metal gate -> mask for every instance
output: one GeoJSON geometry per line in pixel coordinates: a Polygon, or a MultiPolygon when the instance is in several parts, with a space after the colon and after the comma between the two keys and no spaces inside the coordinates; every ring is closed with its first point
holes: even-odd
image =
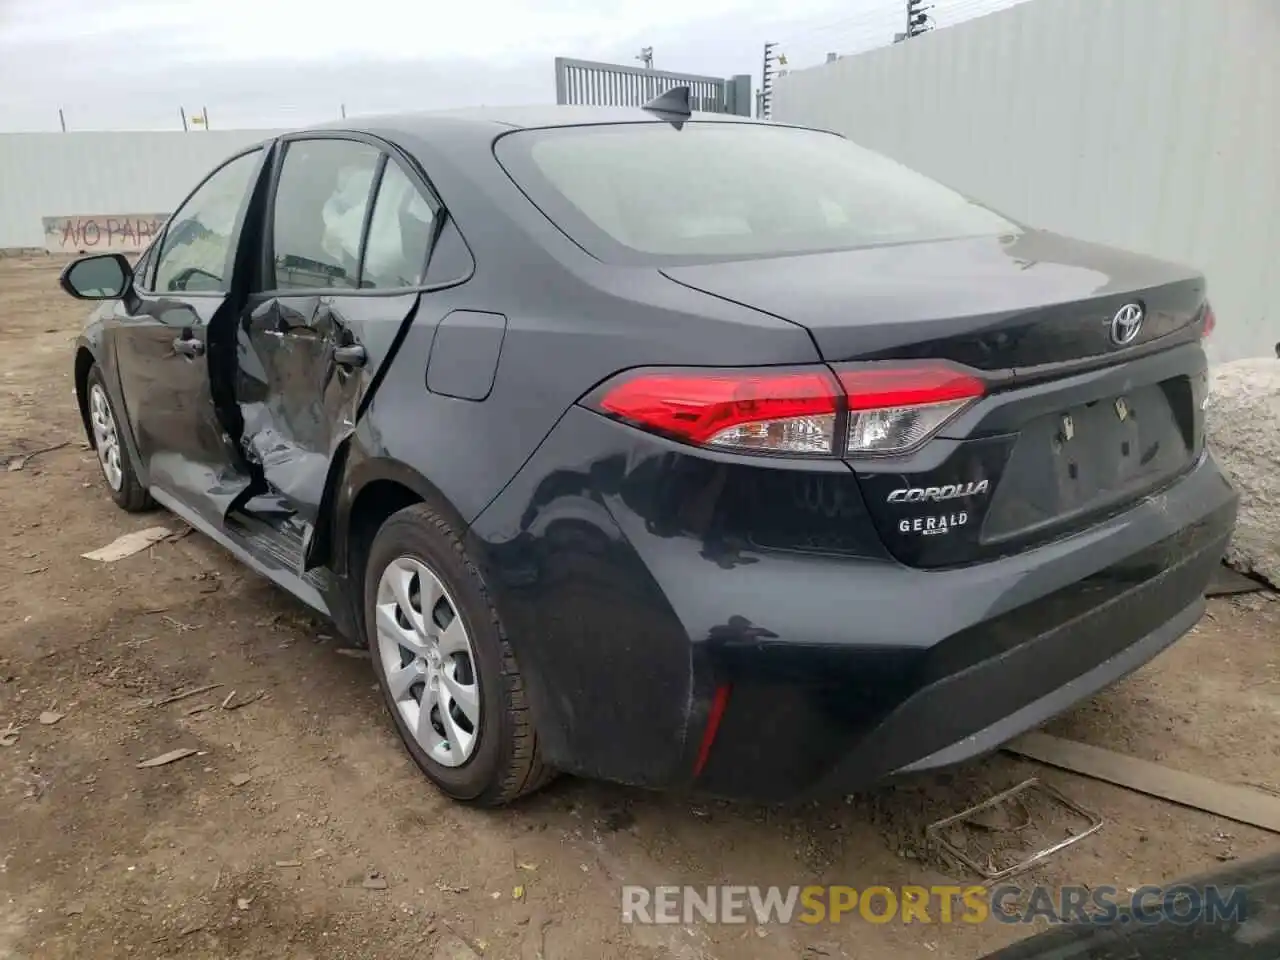
{"type": "Polygon", "coordinates": [[[640,106],[676,86],[690,86],[690,106],[696,111],[751,116],[751,79],[749,75],[737,75],[729,79],[669,72],[632,66],[557,57],[555,61],[557,104],[608,106],[640,106]]]}

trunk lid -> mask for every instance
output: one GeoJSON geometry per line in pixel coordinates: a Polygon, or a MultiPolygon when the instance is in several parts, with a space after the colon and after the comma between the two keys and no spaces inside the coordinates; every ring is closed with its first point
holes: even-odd
{"type": "Polygon", "coordinates": [[[1204,297],[1204,278],[1184,267],[1043,232],[888,246],[818,254],[664,268],[665,275],[681,284],[776,315],[806,327],[827,362],[887,358],[946,358],[983,370],[1008,370],[1107,355],[1119,349],[1110,340],[1111,321],[1119,309],[1134,299],[1145,304],[1146,318],[1132,346],[1142,345],[1194,323],[1204,297]]]}
{"type": "Polygon", "coordinates": [[[1194,463],[1203,447],[1203,401],[1207,391],[1206,362],[1199,338],[1206,286],[1199,273],[1151,259],[1038,232],[1006,237],[991,237],[764,260],[669,268],[663,272],[679,283],[791,320],[809,330],[824,360],[835,366],[866,360],[949,360],[982,372],[990,391],[910,455],[851,460],[868,511],[890,552],[904,563],[924,567],[957,565],[992,558],[1087,528],[1173,481],[1194,463]],[[1141,304],[1144,319],[1132,341],[1118,345],[1112,335],[1115,316],[1129,304],[1141,304]]]}

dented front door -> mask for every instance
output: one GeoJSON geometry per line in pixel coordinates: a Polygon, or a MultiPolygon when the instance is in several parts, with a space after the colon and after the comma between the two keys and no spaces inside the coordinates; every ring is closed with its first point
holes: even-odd
{"type": "Polygon", "coordinates": [[[236,394],[243,418],[242,451],[250,463],[260,468],[269,492],[312,528],[316,524],[333,455],[355,427],[368,388],[389,354],[397,333],[416,308],[418,292],[379,296],[305,295],[265,298],[251,307],[240,326],[238,347],[239,377],[236,394]]]}

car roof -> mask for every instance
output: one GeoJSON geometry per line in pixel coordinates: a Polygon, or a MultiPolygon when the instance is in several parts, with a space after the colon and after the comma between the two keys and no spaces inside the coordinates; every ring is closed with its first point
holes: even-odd
{"type": "MultiPolygon", "coordinates": [[[[291,132],[283,136],[304,138],[313,133],[341,136],[345,134],[366,135],[391,143],[416,161],[428,184],[456,219],[476,255],[480,244],[506,242],[510,231],[486,231],[473,225],[495,222],[494,218],[520,216],[525,206],[535,211],[495,155],[495,140],[516,131],[555,128],[564,129],[612,124],[664,126],[669,122],[660,115],[635,107],[610,107],[547,105],[520,107],[485,107],[425,112],[411,112],[337,120],[291,132]]],[[[694,123],[785,126],[735,115],[693,112],[688,119],[694,123]]],[[[536,212],[536,229],[542,229],[548,222],[544,213],[536,212]]]]}
{"type": "MultiPolygon", "coordinates": [[[[436,134],[456,134],[469,130],[480,136],[491,138],[504,130],[626,123],[662,123],[664,118],[636,107],[608,107],[565,105],[531,105],[522,106],[461,108],[452,110],[409,112],[361,117],[327,123],[310,129],[344,130],[380,134],[396,133],[428,138],[436,134]]],[[[738,115],[694,112],[690,116],[690,122],[732,122],[753,124],[765,122],[738,115]]]]}

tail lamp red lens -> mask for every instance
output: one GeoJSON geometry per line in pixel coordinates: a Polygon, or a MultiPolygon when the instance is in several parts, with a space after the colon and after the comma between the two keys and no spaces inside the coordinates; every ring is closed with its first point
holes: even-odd
{"type": "Polygon", "coordinates": [[[918,364],[865,364],[843,368],[810,367],[785,369],[697,369],[637,370],[621,374],[596,391],[589,402],[597,411],[637,427],[697,446],[741,452],[791,456],[884,455],[907,452],[934,435],[944,424],[986,391],[983,381],[948,364],[923,362],[918,364]]]}
{"type": "Polygon", "coordinates": [[[1202,338],[1208,338],[1213,332],[1216,326],[1216,316],[1211,305],[1206,301],[1203,310],[1203,317],[1201,333],[1202,338]]]}

